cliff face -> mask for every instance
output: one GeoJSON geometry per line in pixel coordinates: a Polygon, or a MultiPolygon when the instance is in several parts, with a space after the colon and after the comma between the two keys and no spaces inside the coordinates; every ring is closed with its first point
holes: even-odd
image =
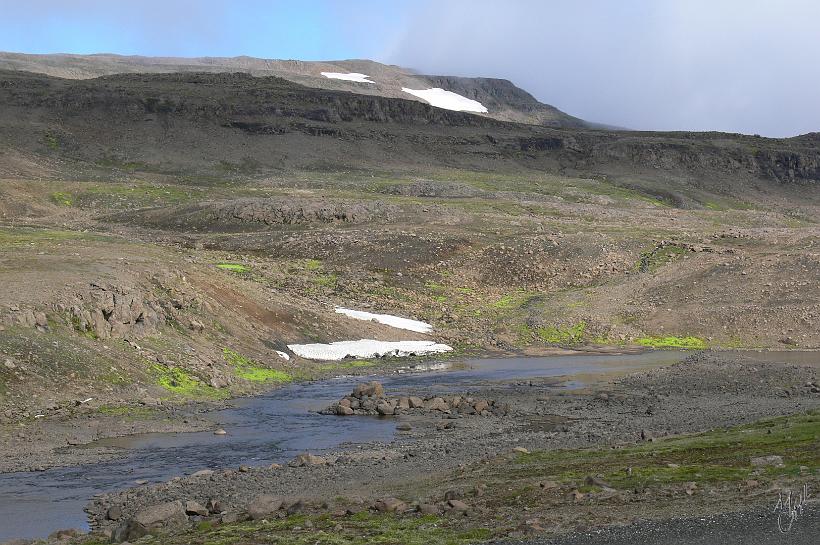
{"type": "MultiPolygon", "coordinates": [[[[19,72],[4,72],[0,74],[0,137],[10,149],[94,162],[112,156],[170,168],[196,168],[219,161],[237,163],[249,160],[264,167],[327,165],[361,168],[419,164],[471,168],[525,168],[559,172],[616,175],[626,172],[729,192],[742,189],[743,182],[754,179],[816,187],[820,178],[820,141],[811,135],[787,140],[717,133],[664,133],[545,128],[434,108],[417,101],[305,87],[280,78],[260,78],[242,74],[136,74],[111,76],[90,80],[67,80],[19,72]]],[[[472,96],[533,104],[513,87],[488,80],[487,86],[475,90],[472,96]]],[[[459,86],[458,79],[447,84],[459,86]]]]}

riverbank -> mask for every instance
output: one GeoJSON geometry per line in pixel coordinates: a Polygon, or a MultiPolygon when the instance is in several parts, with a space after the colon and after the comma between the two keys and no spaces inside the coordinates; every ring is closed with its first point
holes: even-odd
{"type": "MultiPolygon", "coordinates": [[[[635,517],[665,517],[677,512],[709,513],[771,499],[771,492],[803,481],[815,484],[818,479],[816,437],[818,422],[817,366],[770,363],[724,354],[696,354],[679,364],[614,379],[591,389],[556,390],[554,380],[532,379],[489,385],[469,393],[474,396],[505,400],[512,408],[505,417],[434,415],[400,419],[403,429],[392,442],[349,446],[280,467],[228,469],[97,497],[88,509],[97,531],[111,532],[139,514],[168,502],[218,503],[220,512],[203,518],[234,534],[239,544],[255,535],[254,526],[234,528],[229,521],[244,520],[254,499],[272,493],[285,508],[266,515],[282,522],[279,529],[264,527],[264,532],[296,533],[308,540],[321,530],[315,521],[313,529],[284,522],[299,514],[301,521],[330,518],[343,527],[356,514],[419,509],[444,518],[454,532],[484,531],[484,538],[527,532],[565,533],[580,529],[630,521],[635,517]],[[767,456],[782,456],[782,464],[755,461],[767,456]],[[389,497],[401,500],[392,508],[384,503],[389,497]],[[732,437],[737,448],[725,450],[732,437]],[[111,508],[119,515],[111,521],[111,508]],[[804,414],[779,420],[771,418],[804,414]]],[[[173,543],[187,543],[184,531],[173,543]]]]}

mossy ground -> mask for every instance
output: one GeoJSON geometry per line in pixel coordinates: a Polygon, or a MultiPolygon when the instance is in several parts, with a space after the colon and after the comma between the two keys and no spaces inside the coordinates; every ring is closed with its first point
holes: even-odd
{"type": "MultiPolygon", "coordinates": [[[[162,535],[158,538],[163,545],[187,545],[191,544],[210,545],[341,545],[359,544],[366,545],[465,545],[484,542],[493,535],[489,530],[482,528],[461,528],[448,519],[431,516],[400,516],[362,512],[349,517],[335,518],[328,515],[294,515],[283,519],[223,525],[200,524],[195,530],[181,534],[162,535]]],[[[92,539],[82,541],[83,545],[95,545],[103,543],[92,539]]]]}
{"type": "Polygon", "coordinates": [[[283,371],[262,367],[256,362],[226,347],[223,351],[223,356],[226,362],[234,368],[237,376],[246,380],[253,382],[286,383],[293,381],[294,377],[290,374],[283,371]]]}
{"type": "Polygon", "coordinates": [[[215,264],[217,268],[228,271],[238,273],[246,273],[250,271],[249,267],[243,264],[239,263],[222,262],[215,264]]]}
{"type": "Polygon", "coordinates": [[[173,366],[166,366],[159,364],[151,364],[150,369],[156,379],[157,384],[169,392],[176,395],[184,398],[197,399],[225,399],[231,395],[227,390],[214,388],[181,368],[173,366]]]}
{"type": "Polygon", "coordinates": [[[692,336],[681,337],[672,336],[644,337],[640,338],[635,341],[638,345],[654,348],[670,348],[693,349],[705,349],[707,345],[706,341],[700,338],[692,336]]]}
{"type": "Polygon", "coordinates": [[[582,487],[586,476],[595,475],[613,488],[621,490],[639,490],[691,482],[699,486],[719,484],[753,478],[763,482],[801,476],[801,467],[814,471],[820,470],[820,411],[764,420],[751,424],[703,433],[668,438],[621,449],[600,448],[590,449],[542,451],[517,455],[510,463],[492,465],[491,475],[482,475],[494,483],[490,489],[491,505],[509,502],[511,492],[515,497],[514,502],[523,505],[540,505],[543,494],[538,485],[541,480],[551,480],[571,486],[582,487]],[[750,462],[751,458],[777,454],[785,459],[782,467],[755,468],[750,462]]]}

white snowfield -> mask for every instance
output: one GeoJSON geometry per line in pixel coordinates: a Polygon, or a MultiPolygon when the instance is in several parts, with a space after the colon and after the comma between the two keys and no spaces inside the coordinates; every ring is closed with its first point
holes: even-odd
{"type": "Polygon", "coordinates": [[[384,314],[379,314],[337,307],[335,313],[343,314],[351,318],[367,321],[373,321],[396,328],[422,333],[428,333],[432,332],[432,326],[427,323],[415,320],[384,314]]]}
{"type": "Polygon", "coordinates": [[[332,79],[336,79],[355,82],[362,83],[376,83],[368,79],[370,76],[364,74],[358,73],[347,73],[325,72],[320,73],[327,78],[332,79]]]}
{"type": "Polygon", "coordinates": [[[430,341],[380,341],[369,339],[363,339],[356,341],[340,341],[327,344],[318,343],[314,344],[298,344],[288,345],[289,349],[297,355],[305,359],[329,361],[339,361],[348,357],[369,359],[387,356],[403,357],[408,356],[416,356],[453,351],[451,346],[430,341]]]}
{"type": "Polygon", "coordinates": [[[413,95],[423,99],[433,106],[454,111],[462,111],[483,113],[487,113],[488,109],[484,105],[477,101],[467,98],[456,93],[439,88],[432,88],[424,90],[416,90],[402,87],[402,91],[413,95]]]}

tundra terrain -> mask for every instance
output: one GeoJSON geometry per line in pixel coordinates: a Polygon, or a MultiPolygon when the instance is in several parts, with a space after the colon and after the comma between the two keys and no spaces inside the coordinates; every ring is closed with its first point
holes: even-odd
{"type": "MultiPolygon", "coordinates": [[[[577,530],[579,513],[588,513],[586,528],[631,520],[649,504],[654,518],[692,507],[691,515],[741,507],[747,489],[762,491],[817,481],[817,375],[811,362],[779,372],[727,353],[732,350],[811,351],[820,347],[820,134],[784,139],[721,133],[652,133],[590,128],[586,122],[549,122],[508,98],[520,91],[508,82],[482,81],[484,92],[500,97],[485,115],[446,111],[401,95],[360,91],[342,82],[317,83],[319,67],[251,73],[139,69],[74,72],[70,62],[57,72],[4,53],[2,67],[33,71],[0,70],[0,364],[0,472],[73,465],[117,456],[111,450],[81,447],[102,438],[144,432],[212,429],[207,412],[235,397],[257,394],[285,384],[350,373],[391,372],[394,360],[325,362],[300,359],[287,345],[357,339],[433,340],[453,346],[448,360],[480,355],[542,355],[561,351],[624,352],[648,349],[714,350],[664,374],[605,380],[603,389],[559,396],[548,387],[503,393],[526,421],[579,413],[587,423],[568,432],[520,430],[520,418],[502,414],[453,431],[451,443],[432,422],[432,437],[371,448],[405,461],[386,464],[379,486],[339,505],[344,517],[320,506],[333,496],[301,498],[311,509],[282,510],[272,526],[241,522],[252,496],[269,489],[291,498],[302,483],[325,483],[338,496],[362,473],[361,460],[307,469],[216,474],[206,487],[232,501],[226,520],[203,515],[202,532],[224,532],[223,541],[179,531],[170,543],[314,543],[328,529],[353,537],[378,527],[396,534],[384,543],[411,543],[411,533],[453,544],[577,530]],[[588,424],[610,413],[612,399],[623,405],[622,415],[654,410],[670,446],[659,451],[623,416],[608,431],[588,424]],[[336,306],[428,321],[433,333],[410,332],[337,314],[336,306]],[[407,504],[456,500],[421,518],[363,509],[378,500],[397,497],[407,504]],[[641,468],[646,456],[661,456],[668,468],[648,492],[625,467],[641,468]],[[602,468],[566,466],[567,448],[601,448],[617,444],[620,451],[594,450],[602,468]],[[746,468],[750,457],[786,456],[782,469],[746,468]],[[734,436],[748,438],[727,459],[715,445],[734,436]],[[767,429],[795,428],[795,441],[767,438],[767,429]],[[705,411],[702,419],[685,419],[683,411],[705,411]],[[505,438],[486,449],[488,432],[505,438]],[[707,474],[699,465],[723,468],[707,474]],[[282,541],[293,532],[303,541],[282,541]]],[[[109,537],[132,515],[155,504],[215,499],[187,481],[100,499],[90,507],[94,528],[109,537]],[[106,516],[115,504],[123,518],[106,516]]],[[[388,69],[348,61],[335,68],[387,74],[388,69]]],[[[467,94],[477,83],[440,80],[434,84],[467,94]]],[[[423,77],[394,70],[390,77],[423,77]]],[[[487,384],[482,397],[500,396],[487,384]]]]}

